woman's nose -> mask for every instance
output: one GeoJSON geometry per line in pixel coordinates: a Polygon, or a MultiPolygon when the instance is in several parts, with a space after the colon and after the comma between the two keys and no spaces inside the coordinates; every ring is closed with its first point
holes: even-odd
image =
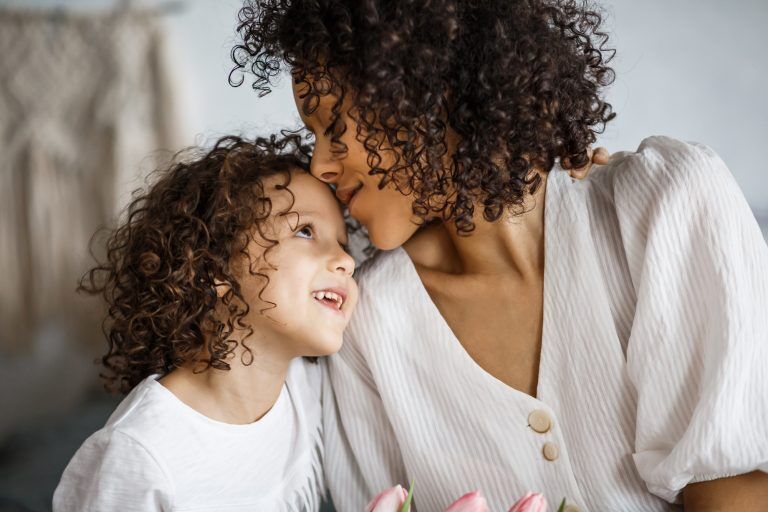
{"type": "Polygon", "coordinates": [[[330,172],[322,172],[320,175],[320,179],[325,182],[330,183],[335,183],[338,177],[338,173],[328,171],[330,172]]]}
{"type": "Polygon", "coordinates": [[[317,156],[313,156],[310,165],[310,171],[313,176],[326,183],[332,184],[336,184],[341,174],[338,170],[332,168],[332,165],[322,162],[317,156]]]}
{"type": "Polygon", "coordinates": [[[317,138],[314,150],[310,165],[310,171],[313,176],[326,183],[332,184],[336,184],[340,178],[342,173],[341,162],[334,158],[329,146],[329,142],[323,138],[317,138]]]}

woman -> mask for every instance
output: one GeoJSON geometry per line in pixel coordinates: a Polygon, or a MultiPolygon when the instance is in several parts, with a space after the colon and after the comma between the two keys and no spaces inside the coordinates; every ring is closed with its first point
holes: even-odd
{"type": "Polygon", "coordinates": [[[237,64],[256,74],[255,89],[265,93],[284,63],[291,67],[297,108],[316,140],[311,173],[332,185],[377,248],[388,250],[366,264],[359,273],[360,303],[340,353],[328,361],[336,403],[326,410],[326,474],[338,510],[358,510],[380,488],[415,480],[417,508],[438,511],[465,489],[480,488],[494,511],[504,509],[527,489],[542,491],[553,503],[565,498],[572,510],[667,510],[682,502],[691,510],[762,510],[768,500],[768,380],[761,371],[768,358],[768,276],[768,250],[745,200],[722,161],[708,148],[663,137],[646,138],[635,153],[618,154],[583,182],[572,182],[561,169],[589,163],[588,147],[614,114],[600,93],[612,81],[599,12],[574,1],[512,0],[333,1],[250,1],[240,12],[242,43],[233,53],[237,64]]]}

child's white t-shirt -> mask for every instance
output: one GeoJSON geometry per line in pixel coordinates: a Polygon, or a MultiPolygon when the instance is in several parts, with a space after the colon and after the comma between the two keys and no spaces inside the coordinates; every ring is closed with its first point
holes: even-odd
{"type": "Polygon", "coordinates": [[[68,465],[54,494],[53,505],[54,512],[119,511],[246,511],[318,510],[324,488],[322,477],[321,410],[322,366],[297,357],[291,364],[285,384],[273,408],[254,424],[234,425],[212,420],[186,405],[152,376],[141,382],[120,404],[104,426],[85,441],[68,465]]]}

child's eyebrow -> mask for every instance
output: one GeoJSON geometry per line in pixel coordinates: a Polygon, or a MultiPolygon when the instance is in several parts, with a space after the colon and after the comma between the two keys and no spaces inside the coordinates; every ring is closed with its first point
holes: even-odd
{"type": "Polygon", "coordinates": [[[315,211],[305,210],[294,210],[288,213],[294,214],[298,214],[300,216],[317,216],[320,214],[319,213],[315,211]]]}

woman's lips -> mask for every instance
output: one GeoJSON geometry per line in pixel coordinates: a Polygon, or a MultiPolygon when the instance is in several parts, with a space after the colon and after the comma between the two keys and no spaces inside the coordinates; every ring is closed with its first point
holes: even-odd
{"type": "Polygon", "coordinates": [[[352,213],[352,209],[355,202],[355,200],[359,194],[358,193],[362,187],[358,187],[360,188],[355,189],[352,194],[349,201],[348,206],[350,213],[352,213]]]}
{"type": "Polygon", "coordinates": [[[358,184],[357,186],[352,187],[348,187],[340,189],[337,189],[335,193],[337,197],[341,202],[349,207],[353,198],[362,187],[362,184],[358,184]]]}

